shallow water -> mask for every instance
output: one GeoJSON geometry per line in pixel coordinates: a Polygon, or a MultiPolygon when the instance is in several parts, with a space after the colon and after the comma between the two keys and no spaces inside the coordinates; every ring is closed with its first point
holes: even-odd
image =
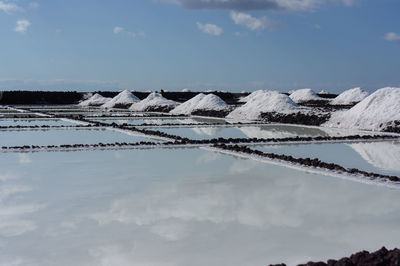
{"type": "Polygon", "coordinates": [[[102,129],[49,129],[51,130],[13,131],[0,131],[0,146],[10,146],[33,145],[50,145],[73,144],[93,144],[101,142],[103,143],[126,142],[155,141],[149,138],[140,137],[110,130],[102,129]]]}
{"type": "MultiPolygon", "coordinates": [[[[110,124],[112,123],[121,124],[136,125],[145,124],[143,123],[149,124],[160,125],[169,123],[172,124],[183,124],[189,120],[185,119],[155,119],[151,118],[145,119],[139,118],[141,119],[119,119],[113,120],[95,119],[91,121],[93,121],[106,123],[110,124]]],[[[190,121],[189,119],[190,123],[193,123],[190,121]]]]}
{"type": "Polygon", "coordinates": [[[341,257],[363,249],[374,250],[384,245],[389,248],[399,246],[400,232],[398,226],[400,219],[400,191],[371,185],[362,184],[336,178],[301,172],[295,170],[227,156],[198,149],[176,150],[152,150],[63,152],[19,153],[0,153],[0,265],[39,265],[165,265],[265,265],[283,262],[290,264],[341,257]]]}
{"type": "Polygon", "coordinates": [[[400,176],[400,142],[394,142],[388,141],[386,142],[377,142],[345,144],[340,143],[330,144],[312,144],[290,145],[263,145],[250,147],[266,152],[270,152],[273,153],[291,155],[298,158],[317,158],[324,162],[335,163],[343,166],[347,168],[357,168],[366,171],[383,174],[400,176]]]}
{"type": "Polygon", "coordinates": [[[170,124],[190,124],[209,123],[218,124],[226,122],[224,121],[226,120],[218,119],[195,118],[152,118],[150,117],[145,119],[141,118],[137,117],[139,118],[119,119],[90,119],[93,121],[108,123],[124,124],[124,123],[133,125],[148,124],[160,125],[169,123],[170,124]]]}
{"type": "Polygon", "coordinates": [[[41,119],[37,120],[29,119],[0,119],[0,126],[17,126],[15,125],[24,126],[44,126],[42,125],[57,126],[63,125],[68,126],[72,126],[77,125],[71,122],[60,120],[53,119],[47,120],[41,119]]]}
{"type": "Polygon", "coordinates": [[[158,130],[163,132],[193,139],[198,139],[217,138],[221,137],[226,138],[283,138],[301,136],[308,136],[312,137],[321,136],[339,136],[361,134],[366,134],[358,131],[331,129],[312,127],[308,127],[274,124],[270,125],[251,126],[231,127],[215,127],[193,128],[159,128],[158,130]]]}

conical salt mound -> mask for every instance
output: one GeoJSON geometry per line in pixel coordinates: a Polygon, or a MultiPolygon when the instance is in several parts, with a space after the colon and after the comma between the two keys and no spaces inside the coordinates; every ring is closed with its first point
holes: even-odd
{"type": "Polygon", "coordinates": [[[79,103],[79,106],[100,106],[106,103],[111,100],[111,98],[105,97],[97,93],[96,93],[88,99],[79,103]]]}
{"type": "Polygon", "coordinates": [[[132,105],[132,104],[140,101],[140,99],[138,98],[129,91],[127,90],[125,90],[121,92],[109,101],[102,105],[103,108],[125,107],[132,105]]]}
{"type": "Polygon", "coordinates": [[[169,111],[179,104],[177,102],[164,98],[161,94],[153,92],[154,93],[149,94],[148,97],[139,102],[132,104],[132,105],[129,109],[133,111],[161,111],[166,112],[164,111],[169,111]]]}

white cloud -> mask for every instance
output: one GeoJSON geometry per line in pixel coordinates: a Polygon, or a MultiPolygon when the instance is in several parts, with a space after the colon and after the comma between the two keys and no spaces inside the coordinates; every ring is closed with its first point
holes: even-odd
{"type": "Polygon", "coordinates": [[[27,30],[29,26],[30,28],[31,23],[27,20],[23,19],[17,21],[16,26],[14,30],[17,32],[21,33],[25,33],[27,30]]]}
{"type": "Polygon", "coordinates": [[[136,32],[129,31],[124,28],[119,26],[115,26],[113,30],[113,33],[116,34],[126,34],[133,37],[137,37],[137,36],[141,37],[145,37],[145,32],[143,30],[139,30],[136,32]]]}
{"type": "Polygon", "coordinates": [[[31,2],[29,5],[30,8],[38,8],[39,7],[39,3],[37,2],[31,2]]]}
{"type": "Polygon", "coordinates": [[[322,28],[320,24],[314,24],[311,26],[315,29],[319,29],[318,30],[322,28]]]}
{"type": "Polygon", "coordinates": [[[351,6],[357,3],[358,2],[360,1],[358,0],[343,0],[341,1],[345,4],[343,5],[350,6],[351,6]]]}
{"type": "Polygon", "coordinates": [[[0,11],[2,11],[8,13],[13,12],[11,11],[16,11],[20,9],[16,4],[7,2],[0,1],[0,11]]]}
{"type": "Polygon", "coordinates": [[[196,23],[198,28],[198,29],[207,34],[214,35],[214,36],[218,36],[222,34],[224,30],[216,25],[212,24],[202,24],[198,22],[196,23]]]}
{"type": "Polygon", "coordinates": [[[390,41],[400,42],[400,34],[398,34],[393,32],[389,32],[385,34],[384,37],[385,40],[390,41]]]}
{"type": "Polygon", "coordinates": [[[116,27],[115,26],[113,30],[114,34],[118,34],[124,31],[124,28],[117,26],[116,27]]]}
{"type": "Polygon", "coordinates": [[[231,11],[230,15],[235,24],[244,26],[245,27],[253,31],[258,30],[272,29],[276,28],[279,24],[279,22],[273,21],[269,19],[265,16],[258,18],[253,17],[249,14],[241,12],[239,12],[231,11]]]}

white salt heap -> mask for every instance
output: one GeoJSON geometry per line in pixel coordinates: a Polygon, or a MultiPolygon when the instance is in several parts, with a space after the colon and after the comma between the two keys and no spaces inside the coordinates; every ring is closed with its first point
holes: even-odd
{"type": "Polygon", "coordinates": [[[198,103],[194,110],[194,111],[199,110],[211,110],[218,111],[225,110],[228,106],[221,98],[213,94],[208,94],[198,103]]]}
{"type": "Polygon", "coordinates": [[[313,100],[319,100],[323,99],[319,97],[313,90],[306,88],[307,89],[303,89],[297,90],[291,93],[289,97],[296,103],[300,103],[307,102],[313,100]]]}
{"type": "Polygon", "coordinates": [[[277,91],[261,91],[253,92],[257,94],[257,97],[250,97],[246,104],[233,110],[227,117],[228,118],[236,120],[256,120],[260,118],[261,113],[273,112],[280,113],[292,113],[298,109],[297,104],[292,101],[287,95],[282,94],[277,91]]]}
{"type": "Polygon", "coordinates": [[[198,104],[206,95],[202,93],[198,94],[192,98],[177,106],[177,107],[170,111],[171,114],[177,114],[175,115],[181,114],[188,115],[192,113],[192,112],[198,104]]]}
{"type": "Polygon", "coordinates": [[[330,102],[331,105],[347,105],[357,103],[361,101],[367,97],[368,96],[368,92],[366,92],[360,88],[352,88],[354,89],[347,90],[342,93],[330,102]]]}
{"type": "Polygon", "coordinates": [[[186,114],[186,115],[190,114],[195,111],[201,110],[212,111],[219,111],[226,110],[229,106],[219,97],[213,94],[204,95],[206,94],[201,93],[191,99],[181,104],[174,109],[169,113],[174,114],[186,114]]]}
{"type": "Polygon", "coordinates": [[[265,92],[264,90],[258,90],[253,92],[247,96],[240,99],[239,102],[243,102],[245,103],[252,99],[257,97],[265,92]]]}
{"type": "Polygon", "coordinates": [[[384,130],[388,124],[394,121],[400,121],[400,88],[395,88],[387,87],[378,90],[350,109],[346,111],[333,113],[331,118],[324,126],[356,129],[360,129],[378,131],[384,130]]]}
{"type": "Polygon", "coordinates": [[[177,105],[178,105],[178,103],[174,101],[165,98],[160,94],[155,92],[148,94],[148,97],[139,102],[132,104],[132,105],[129,109],[129,110],[136,111],[145,111],[149,108],[160,107],[173,107],[177,105]]]}
{"type": "Polygon", "coordinates": [[[141,101],[137,97],[127,90],[125,90],[121,92],[109,101],[102,105],[103,108],[112,108],[118,105],[130,105],[132,104],[141,101]]]}
{"type": "Polygon", "coordinates": [[[79,106],[100,106],[111,100],[111,98],[105,97],[97,93],[96,93],[88,99],[83,101],[80,104],[79,102],[79,106]]]}

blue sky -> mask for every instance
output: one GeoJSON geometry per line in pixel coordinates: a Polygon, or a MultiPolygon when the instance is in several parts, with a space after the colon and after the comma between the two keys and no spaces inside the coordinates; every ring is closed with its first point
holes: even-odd
{"type": "Polygon", "coordinates": [[[309,87],[318,91],[324,89],[334,92],[357,86],[370,90],[386,86],[400,86],[400,1],[396,0],[222,0],[158,0],[124,1],[120,0],[50,1],[0,0],[0,89],[63,89],[82,90],[105,89],[157,89],[180,90],[184,88],[197,89],[216,89],[232,91],[267,89],[286,90],[309,87]]]}

